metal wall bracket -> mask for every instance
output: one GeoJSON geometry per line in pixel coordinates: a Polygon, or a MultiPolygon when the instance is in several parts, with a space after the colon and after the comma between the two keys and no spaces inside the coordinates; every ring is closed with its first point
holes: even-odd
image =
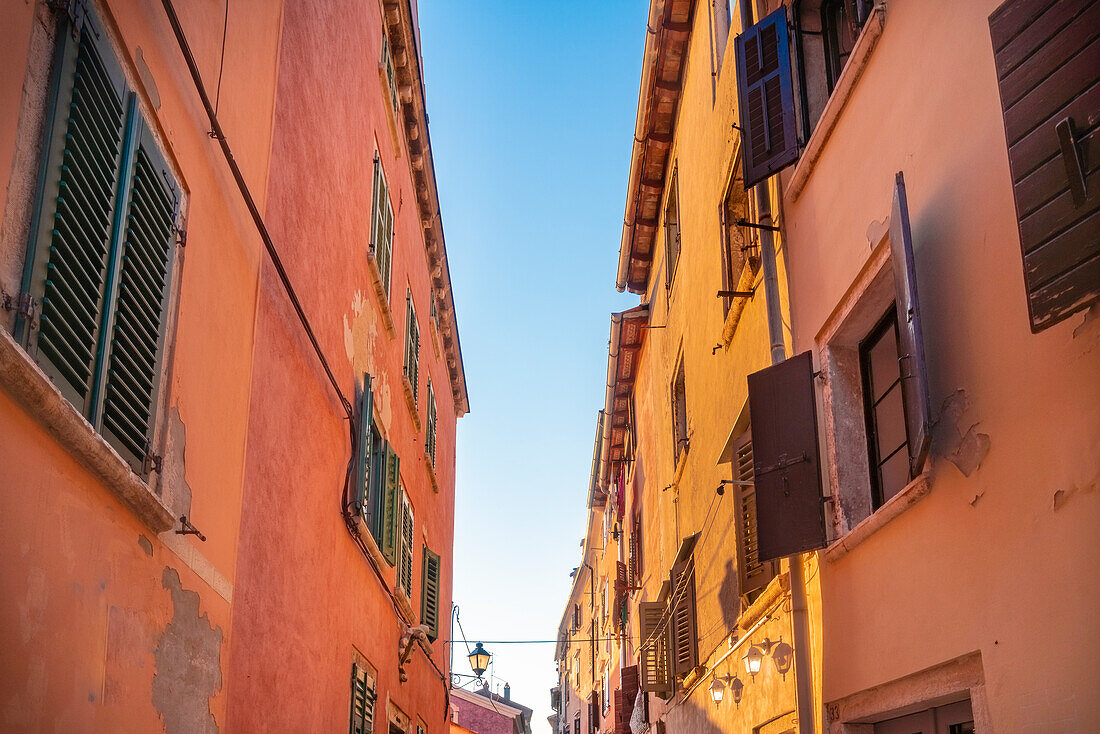
{"type": "Polygon", "coordinates": [[[780,228],[771,225],[767,225],[751,222],[742,217],[736,220],[735,224],[740,227],[744,227],[769,231],[775,232],[779,232],[780,228]]]}
{"type": "Polygon", "coordinates": [[[179,519],[181,525],[180,529],[175,530],[175,533],[181,535],[196,535],[200,541],[205,542],[207,537],[199,531],[188,519],[186,515],[181,515],[179,519]]]}

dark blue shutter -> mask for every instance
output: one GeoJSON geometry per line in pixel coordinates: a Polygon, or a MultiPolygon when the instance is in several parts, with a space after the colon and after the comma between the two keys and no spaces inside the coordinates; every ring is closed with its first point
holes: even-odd
{"type": "Polygon", "coordinates": [[[163,353],[175,242],[175,227],[180,195],[173,176],[148,127],[135,112],[136,144],[129,173],[122,231],[111,291],[113,300],[108,319],[105,387],[103,392],[102,427],[104,436],[141,474],[148,471],[145,460],[151,444],[163,353]]]}
{"type": "Polygon", "coordinates": [[[358,444],[355,448],[356,454],[356,470],[353,497],[353,511],[362,515],[368,528],[372,527],[375,504],[370,490],[374,483],[374,453],[375,433],[373,419],[373,398],[372,379],[369,374],[364,374],[363,390],[360,396],[358,408],[358,444]]]}
{"type": "Polygon", "coordinates": [[[890,238],[898,320],[899,361],[910,461],[910,476],[915,477],[921,473],[929,448],[931,436],[930,400],[925,361],[921,319],[918,297],[914,254],[903,173],[897,172],[890,224],[890,238]]]}
{"type": "Polygon", "coordinates": [[[106,287],[109,256],[115,236],[115,213],[118,203],[124,143],[127,91],[123,74],[115,60],[100,24],[88,15],[75,41],[66,22],[59,27],[57,84],[52,123],[41,174],[37,221],[31,232],[23,287],[39,305],[36,328],[25,329],[28,348],[69,401],[86,415],[90,415],[106,287]]]}
{"type": "Polygon", "coordinates": [[[749,407],[753,448],[758,554],[759,561],[767,561],[826,546],[825,518],[822,499],[812,355],[806,352],[748,376],[749,407]]]}
{"type": "Polygon", "coordinates": [[[799,155],[795,116],[792,73],[787,25],[786,9],[783,6],[735,38],[735,50],[740,124],[741,128],[744,183],[746,190],[795,161],[799,155]]]}

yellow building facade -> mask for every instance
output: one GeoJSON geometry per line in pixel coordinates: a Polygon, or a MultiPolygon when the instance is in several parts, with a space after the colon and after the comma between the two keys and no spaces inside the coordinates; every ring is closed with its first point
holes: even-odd
{"type": "Polygon", "coordinates": [[[611,316],[606,394],[595,447],[586,539],[560,626],[553,722],[559,734],[603,732],[827,732],[957,734],[997,731],[1085,731],[1100,725],[1094,685],[1100,638],[1090,620],[1100,562],[1089,528],[1096,527],[1100,397],[1097,319],[1100,184],[1096,151],[1097,3],[921,3],[916,0],[784,2],[653,0],[650,7],[616,286],[640,295],[640,306],[611,316]]]}

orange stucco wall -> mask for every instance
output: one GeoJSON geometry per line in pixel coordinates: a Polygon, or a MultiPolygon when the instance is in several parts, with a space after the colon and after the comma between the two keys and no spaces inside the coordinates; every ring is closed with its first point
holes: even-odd
{"type": "MultiPolygon", "coordinates": [[[[347,723],[353,645],[378,669],[380,720],[389,698],[405,713],[442,730],[445,719],[444,686],[422,652],[414,651],[405,685],[397,682],[398,626],[383,587],[349,537],[340,514],[341,490],[350,454],[347,422],[290,308],[207,122],[161,4],[112,0],[94,3],[150,122],[186,193],[186,244],[176,262],[178,302],[166,360],[158,434],[166,469],[150,485],[176,517],[185,513],[207,540],[149,529],[120,497],[117,488],[68,451],[54,424],[11,390],[0,389],[0,642],[4,650],[0,728],[6,731],[265,731],[276,721],[287,730],[342,729],[347,723]]],[[[442,554],[441,638],[450,608],[456,411],[443,351],[428,324],[430,279],[406,154],[396,151],[377,69],[382,29],[381,6],[296,5],[285,12],[281,2],[247,0],[231,4],[217,114],[346,396],[352,396],[364,370],[375,374],[376,403],[386,435],[402,456],[402,477],[416,512],[413,619],[419,623],[421,543],[442,554]],[[389,336],[381,324],[366,265],[373,149],[378,140],[395,205],[393,312],[397,336],[389,336]],[[421,421],[426,420],[424,375],[438,387],[437,495],[424,469],[423,430],[415,431],[401,388],[405,282],[412,290],[421,324],[421,421]]],[[[50,46],[34,43],[55,20],[42,1],[0,5],[6,41],[0,45],[0,207],[0,285],[14,293],[23,261],[27,180],[38,160],[32,126],[50,46]]],[[[174,0],[208,92],[217,93],[224,5],[204,0],[174,0]]],[[[435,644],[434,660],[445,671],[442,644],[435,644]]],[[[0,328],[11,331],[11,316],[3,311],[0,328]]],[[[95,456],[111,464],[105,444],[95,456]]]]}
{"type": "MultiPolygon", "coordinates": [[[[383,30],[380,6],[347,2],[288,6],[285,10],[266,219],[325,352],[344,391],[353,401],[364,371],[372,374],[376,415],[386,438],[401,458],[401,477],[414,510],[413,624],[419,623],[422,546],[443,555],[440,617],[442,640],[450,607],[455,412],[441,350],[437,351],[429,324],[429,273],[405,143],[391,134],[388,90],[383,87],[378,70],[383,30]],[[386,331],[368,267],[374,150],[379,150],[395,213],[390,305],[395,334],[386,331]],[[422,427],[416,430],[402,389],[406,286],[412,291],[421,333],[419,411],[422,427]],[[423,452],[427,376],[435,385],[439,416],[437,445],[438,495],[430,485],[423,452]]],[[[339,509],[351,447],[347,421],[269,263],[263,263],[252,379],[253,387],[230,672],[230,725],[238,731],[259,731],[275,719],[293,731],[337,730],[346,725],[353,646],[378,670],[378,721],[384,720],[388,704],[434,728],[445,726],[445,684],[420,650],[413,650],[406,683],[398,681],[398,643],[403,630],[379,581],[348,533],[339,509]]],[[[447,670],[442,643],[434,644],[435,665],[447,670]]],[[[385,585],[395,589],[395,570],[382,563],[385,585]]]]}
{"type": "Polygon", "coordinates": [[[991,721],[998,731],[1088,730],[1100,723],[1100,699],[1095,695],[1100,629],[1093,621],[1100,565],[1094,531],[1100,526],[1100,499],[1095,491],[1100,473],[1100,332],[1095,321],[1083,328],[1080,314],[1039,334],[1030,333],[1004,132],[987,19],[1000,0],[962,3],[890,0],[883,34],[800,198],[782,206],[790,253],[791,308],[796,352],[817,347],[817,334],[871,256],[868,228],[889,215],[895,171],[905,172],[935,421],[955,391],[963,391],[970,406],[958,422],[947,419],[935,428],[930,494],[839,561],[821,563],[824,701],[828,702],[980,650],[991,721]],[[971,426],[989,437],[990,449],[977,470],[966,477],[936,449],[954,427],[965,434],[971,426]]]}

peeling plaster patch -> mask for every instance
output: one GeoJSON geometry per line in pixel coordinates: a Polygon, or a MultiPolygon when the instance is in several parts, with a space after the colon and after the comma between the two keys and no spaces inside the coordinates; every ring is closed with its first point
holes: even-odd
{"type": "Polygon", "coordinates": [[[155,110],[159,110],[161,103],[158,90],[150,70],[144,58],[141,46],[136,46],[135,63],[138,73],[152,106],[155,110]]]}
{"type": "Polygon", "coordinates": [[[1089,339],[1090,343],[1085,348],[1086,353],[1096,346],[1100,341],[1100,302],[1093,304],[1084,314],[1082,321],[1072,332],[1072,336],[1075,340],[1080,338],[1089,339]]]}
{"type": "Polygon", "coordinates": [[[889,215],[880,221],[872,221],[869,225],[866,231],[866,235],[869,247],[873,249],[881,242],[888,232],[889,228],[889,215]]]}
{"type": "MultiPolygon", "coordinates": [[[[933,430],[933,438],[932,447],[933,453],[952,462],[964,476],[970,476],[980,465],[990,448],[990,436],[977,431],[978,422],[971,423],[964,433],[960,427],[964,414],[972,407],[964,389],[958,389],[944,400],[939,417],[933,430]]],[[[980,493],[971,504],[975,503],[980,497],[980,493]]]]}
{"type": "Polygon", "coordinates": [[[161,500],[177,515],[190,515],[192,491],[186,480],[186,428],[181,418],[178,407],[173,406],[170,410],[166,426],[163,471],[160,481],[161,500]]]}
{"type": "Polygon", "coordinates": [[[1078,493],[1091,493],[1096,491],[1100,480],[1095,479],[1082,487],[1075,484],[1066,489],[1059,489],[1053,494],[1052,511],[1058,511],[1068,502],[1070,498],[1078,493]]]}
{"type": "Polygon", "coordinates": [[[147,537],[143,535],[138,535],[138,544],[146,554],[146,555],[151,557],[153,554],[153,550],[151,542],[147,537]]]}
{"type": "Polygon", "coordinates": [[[222,672],[220,666],[220,651],[223,635],[221,628],[211,626],[208,615],[199,616],[199,596],[197,592],[182,589],[178,571],[166,566],[162,576],[163,587],[171,592],[174,614],[159,640],[154,652],[156,667],[152,689],[152,702],[164,721],[167,734],[205,734],[218,732],[219,728],[210,710],[209,700],[222,686],[222,672]]]}
{"type": "Polygon", "coordinates": [[[391,424],[391,400],[392,392],[389,385],[382,376],[382,371],[376,368],[375,355],[379,353],[375,346],[381,325],[380,318],[374,309],[367,309],[367,298],[362,292],[357,290],[350,305],[351,313],[343,315],[344,339],[345,351],[353,370],[358,385],[363,373],[369,373],[375,378],[373,384],[375,410],[385,427],[391,424]]]}
{"type": "Polygon", "coordinates": [[[20,631],[23,644],[27,645],[40,629],[49,594],[46,575],[42,568],[32,567],[28,573],[26,594],[23,601],[19,604],[20,626],[20,631]]]}

